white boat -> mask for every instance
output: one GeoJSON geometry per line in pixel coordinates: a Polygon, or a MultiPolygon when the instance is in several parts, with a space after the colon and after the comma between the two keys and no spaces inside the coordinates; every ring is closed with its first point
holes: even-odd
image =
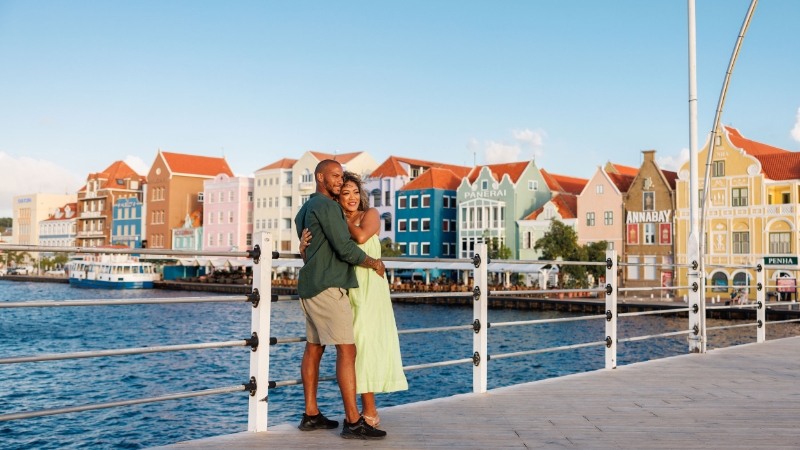
{"type": "Polygon", "coordinates": [[[83,260],[75,260],[68,264],[70,285],[75,287],[90,288],[121,289],[147,289],[152,288],[155,275],[152,263],[139,262],[137,258],[126,255],[102,255],[98,256],[88,256],[83,260]]]}

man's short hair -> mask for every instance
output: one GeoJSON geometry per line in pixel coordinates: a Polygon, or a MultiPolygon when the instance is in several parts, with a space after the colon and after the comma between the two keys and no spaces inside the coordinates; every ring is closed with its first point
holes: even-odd
{"type": "Polygon", "coordinates": [[[314,174],[315,174],[315,179],[317,174],[324,173],[327,169],[329,167],[332,165],[337,165],[341,167],[340,163],[334,160],[328,159],[327,159],[318,163],[318,165],[316,166],[314,174]]]}

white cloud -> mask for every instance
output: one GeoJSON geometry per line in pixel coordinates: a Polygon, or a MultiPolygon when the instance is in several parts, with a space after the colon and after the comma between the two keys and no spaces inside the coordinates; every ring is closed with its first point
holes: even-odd
{"type": "Polygon", "coordinates": [[[798,112],[796,116],[796,122],[792,130],[791,131],[791,135],[795,140],[800,142],[800,108],[798,108],[798,112]]]}
{"type": "Polygon", "coordinates": [[[518,156],[521,152],[521,149],[519,145],[507,145],[499,142],[489,141],[485,141],[484,145],[485,147],[485,158],[487,164],[492,164],[505,163],[517,161],[518,156]]]}
{"type": "Polygon", "coordinates": [[[673,171],[677,172],[684,163],[689,160],[689,149],[683,148],[680,152],[679,156],[675,157],[671,155],[667,156],[663,156],[657,157],[657,164],[661,169],[673,171]]]}
{"type": "Polygon", "coordinates": [[[527,128],[524,130],[513,130],[513,134],[515,139],[521,143],[527,144],[533,147],[539,147],[543,146],[543,138],[547,136],[545,131],[540,129],[532,130],[527,128]]]}
{"type": "Polygon", "coordinates": [[[149,172],[150,168],[140,157],[132,155],[128,155],[124,161],[125,163],[140,175],[146,176],[149,172]]]}
{"type": "Polygon", "coordinates": [[[35,193],[48,193],[55,194],[74,193],[83,185],[79,177],[54,163],[49,161],[25,157],[15,158],[3,152],[0,152],[0,199],[0,215],[9,217],[12,210],[12,201],[14,196],[35,193]]]}

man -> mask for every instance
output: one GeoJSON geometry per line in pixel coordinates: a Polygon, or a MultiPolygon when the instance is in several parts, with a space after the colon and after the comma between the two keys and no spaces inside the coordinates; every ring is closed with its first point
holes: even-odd
{"type": "Polygon", "coordinates": [[[301,367],[305,402],[305,410],[299,429],[304,431],[338,428],[338,422],[325,418],[318,409],[317,394],[320,361],[326,345],[335,345],[337,350],[336,374],[345,409],[345,420],[341,437],[353,439],[382,439],[387,433],[367,424],[357,409],[355,369],[356,350],[353,329],[353,315],[346,289],[359,287],[353,267],[357,265],[376,270],[380,276],[384,276],[385,268],[382,262],[368,256],[351,240],[343,210],[334,199],[339,195],[342,185],[343,169],[337,161],[323,160],[315,168],[316,191],[302,207],[295,219],[298,237],[308,228],[314,238],[306,250],[306,262],[299,275],[298,288],[300,303],[306,318],[306,333],[307,341],[301,367]]]}

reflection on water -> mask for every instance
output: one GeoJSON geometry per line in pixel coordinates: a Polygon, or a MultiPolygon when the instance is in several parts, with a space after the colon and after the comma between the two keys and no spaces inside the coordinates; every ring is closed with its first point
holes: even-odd
{"type": "MultiPolygon", "coordinates": [[[[110,401],[241,384],[249,378],[249,350],[246,347],[0,366],[0,410],[4,413],[110,401]]],[[[142,305],[0,310],[0,357],[22,355],[245,339],[249,334],[251,306],[243,304],[142,305]]],[[[0,423],[0,449],[113,448],[142,448],[246,430],[248,397],[244,392],[222,395],[0,423]]],[[[489,389],[604,367],[603,346],[491,361],[489,365],[489,389]]],[[[496,328],[489,330],[489,354],[494,354],[603,340],[605,320],[496,328]]],[[[471,364],[408,372],[409,391],[377,396],[381,407],[471,392],[471,364]]],[[[0,281],[0,301],[58,299],[200,296],[204,294],[161,291],[122,292],[72,289],[68,285],[0,281]]],[[[471,357],[472,330],[401,336],[404,365],[471,357]]],[[[473,320],[471,307],[396,304],[394,308],[399,329],[469,324],[473,320]]],[[[618,365],[687,353],[686,335],[621,344],[618,350],[618,365]]],[[[291,386],[270,391],[270,425],[296,421],[303,410],[301,386],[291,386]]],[[[686,319],[647,316],[620,319],[619,338],[686,329],[686,319]]],[[[298,378],[303,344],[271,346],[271,380],[298,378]]],[[[293,302],[273,303],[272,336],[285,337],[304,335],[304,321],[299,306],[293,302]]],[[[741,328],[710,333],[710,348],[755,342],[755,328],[741,328]]],[[[489,310],[491,322],[563,317],[571,314],[556,312],[489,310]]],[[[320,384],[320,409],[334,417],[343,415],[336,383],[320,384]]],[[[800,324],[769,326],[766,337],[773,339],[800,334],[800,324]]],[[[335,350],[331,348],[322,360],[322,375],[334,374],[335,350]]],[[[708,326],[724,325],[732,321],[708,320],[708,326]]]]}

